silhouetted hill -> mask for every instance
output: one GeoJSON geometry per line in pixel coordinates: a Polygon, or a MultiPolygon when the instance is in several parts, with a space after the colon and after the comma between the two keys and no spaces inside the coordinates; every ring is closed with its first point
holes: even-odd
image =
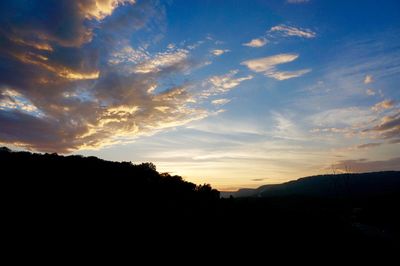
{"type": "Polygon", "coordinates": [[[349,197],[354,198],[375,197],[398,193],[400,190],[400,171],[383,171],[385,172],[356,173],[329,175],[322,175],[306,177],[280,184],[264,185],[256,189],[241,189],[236,192],[223,192],[222,196],[226,197],[231,195],[235,197],[278,197],[295,196],[310,197],[333,198],[344,198],[349,197]]]}
{"type": "Polygon", "coordinates": [[[198,185],[185,181],[179,176],[156,172],[155,166],[151,163],[144,163],[136,165],[129,162],[115,162],[107,161],[94,157],[85,157],[77,155],[65,156],[54,154],[39,154],[27,152],[14,152],[4,147],[0,151],[0,162],[2,174],[2,183],[8,195],[7,202],[12,204],[12,211],[18,211],[25,210],[32,215],[51,215],[55,217],[68,214],[91,218],[91,216],[114,215],[119,218],[136,216],[136,221],[146,223],[150,220],[163,219],[167,216],[179,218],[189,216],[204,216],[206,211],[212,211],[212,207],[219,198],[219,192],[207,184],[198,185]]]}
{"type": "Polygon", "coordinates": [[[181,177],[158,173],[155,166],[149,163],[135,165],[129,162],[110,162],[93,157],[71,156],[62,156],[55,154],[38,154],[27,152],[13,152],[6,148],[0,148],[1,185],[3,202],[2,214],[5,231],[12,233],[7,242],[9,247],[23,240],[26,246],[37,246],[39,242],[56,243],[51,252],[57,252],[60,242],[86,252],[88,245],[100,248],[111,243],[121,250],[147,250],[157,258],[158,252],[168,249],[171,255],[190,254],[194,257],[199,254],[205,258],[212,258],[211,252],[225,258],[238,254],[264,258],[267,251],[278,250],[286,252],[317,250],[326,254],[333,250],[337,253],[356,257],[378,251],[390,252],[398,246],[400,221],[398,213],[400,198],[398,187],[398,172],[374,173],[364,175],[324,176],[311,177],[279,185],[260,187],[257,193],[261,197],[229,198],[219,198],[219,192],[208,185],[198,185],[185,181],[181,177]]]}

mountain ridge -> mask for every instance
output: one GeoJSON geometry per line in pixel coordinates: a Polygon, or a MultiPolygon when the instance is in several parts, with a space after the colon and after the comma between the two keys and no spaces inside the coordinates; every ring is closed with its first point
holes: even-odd
{"type": "Polygon", "coordinates": [[[236,197],[257,197],[280,196],[287,196],[291,194],[293,195],[335,197],[343,197],[347,194],[354,196],[359,196],[363,194],[371,193],[375,195],[381,193],[393,193],[400,188],[400,171],[382,171],[378,172],[356,173],[317,175],[304,177],[279,184],[266,184],[254,189],[248,188],[244,188],[234,192],[221,192],[221,196],[226,198],[231,196],[236,197]]]}

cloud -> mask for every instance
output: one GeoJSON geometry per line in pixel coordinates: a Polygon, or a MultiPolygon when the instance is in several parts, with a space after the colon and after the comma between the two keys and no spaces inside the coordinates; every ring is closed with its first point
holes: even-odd
{"type": "Polygon", "coordinates": [[[376,132],[384,139],[388,139],[399,138],[400,136],[400,112],[398,112],[393,115],[387,116],[385,116],[380,119],[379,123],[373,127],[369,129],[364,130],[364,132],[376,132]]]}
{"type": "Polygon", "coordinates": [[[217,100],[213,100],[212,103],[212,104],[217,105],[223,105],[228,103],[232,100],[226,99],[215,99],[217,100]]]}
{"type": "Polygon", "coordinates": [[[216,50],[212,50],[211,53],[216,56],[219,56],[225,53],[230,52],[230,50],[226,49],[225,50],[219,49],[214,49],[216,50]]]}
{"type": "Polygon", "coordinates": [[[277,39],[283,36],[284,37],[288,37],[295,36],[305,38],[312,38],[316,37],[316,33],[309,29],[304,29],[291,26],[283,25],[284,24],[280,25],[274,26],[267,31],[266,36],[261,37],[252,39],[252,40],[246,43],[241,44],[245,46],[256,48],[262,47],[266,45],[270,41],[267,39],[277,39]]]}
{"type": "Polygon", "coordinates": [[[137,1],[135,0],[94,0],[90,1],[80,1],[78,4],[79,7],[85,15],[86,18],[91,19],[95,19],[100,20],[112,14],[115,8],[116,8],[120,5],[127,4],[133,4],[137,1]]]}
{"type": "Polygon", "coordinates": [[[372,89],[367,89],[366,92],[367,95],[369,96],[373,96],[377,93],[372,89]]]}
{"type": "Polygon", "coordinates": [[[0,95],[0,110],[18,110],[23,112],[30,113],[36,116],[40,116],[41,114],[37,107],[30,102],[30,100],[25,97],[18,92],[13,90],[5,89],[7,90],[2,91],[0,95]]]}
{"type": "Polygon", "coordinates": [[[292,4],[300,4],[309,2],[311,0],[287,0],[287,3],[292,4]]]}
{"type": "Polygon", "coordinates": [[[241,82],[252,79],[254,77],[251,75],[237,78],[235,77],[238,73],[240,71],[236,70],[232,70],[228,73],[223,75],[215,76],[213,76],[208,79],[206,83],[208,83],[205,85],[210,85],[210,88],[206,90],[203,92],[203,96],[207,96],[219,94],[227,92],[241,84],[241,82]]]}
{"type": "Polygon", "coordinates": [[[374,81],[372,75],[366,75],[364,79],[364,84],[369,84],[373,82],[374,81]]]}
{"type": "Polygon", "coordinates": [[[192,121],[206,117],[210,112],[196,105],[189,85],[183,82],[168,87],[160,81],[167,75],[187,72],[200,63],[192,59],[188,47],[171,47],[151,54],[144,46],[133,47],[130,42],[133,33],[145,29],[149,36],[159,37],[164,11],[155,1],[143,1],[139,2],[107,0],[99,1],[89,0],[71,1],[61,0],[59,1],[34,1],[28,7],[19,2],[0,4],[0,143],[16,145],[30,149],[51,152],[69,152],[79,149],[91,149],[120,142],[131,141],[139,136],[152,134],[161,130],[182,125],[192,121]],[[154,36],[151,28],[145,27],[150,20],[155,31],[154,36]]]}
{"type": "Polygon", "coordinates": [[[381,143],[367,143],[365,144],[361,144],[356,147],[359,149],[366,149],[380,146],[381,145],[383,144],[381,143]]]}
{"type": "Polygon", "coordinates": [[[135,64],[146,61],[146,60],[150,60],[151,56],[149,52],[148,52],[142,47],[135,49],[129,45],[125,45],[122,49],[115,51],[112,52],[110,56],[109,63],[109,64],[113,64],[128,63],[135,63],[135,64]]]}
{"type": "Polygon", "coordinates": [[[311,71],[311,69],[302,69],[304,70],[294,71],[286,71],[282,72],[276,71],[278,72],[269,73],[267,76],[274,78],[278,80],[284,80],[299,77],[311,71]]]}
{"type": "Polygon", "coordinates": [[[266,57],[250,60],[245,61],[240,64],[246,66],[251,70],[255,72],[269,72],[274,69],[275,69],[275,66],[281,64],[291,62],[297,59],[299,55],[295,54],[280,54],[272,56],[266,57]]]}
{"type": "MultiPolygon", "coordinates": [[[[400,112],[394,109],[383,112],[377,112],[371,108],[352,107],[350,108],[341,108],[324,111],[313,115],[308,118],[313,125],[318,127],[311,130],[312,133],[316,133],[329,134],[333,133],[337,134],[341,134],[347,137],[351,137],[366,138],[378,140],[386,140],[390,143],[392,140],[400,138],[400,112]]],[[[364,148],[368,146],[361,145],[359,148],[364,148]]]]}
{"type": "Polygon", "coordinates": [[[381,120],[380,124],[374,127],[373,130],[379,131],[383,131],[390,130],[397,128],[400,126],[400,112],[390,116],[384,116],[381,120]]]}
{"type": "Polygon", "coordinates": [[[295,60],[299,57],[297,54],[280,54],[272,56],[249,60],[242,62],[241,65],[245,65],[251,70],[257,73],[262,72],[267,76],[279,80],[284,80],[292,78],[299,77],[311,71],[311,69],[306,69],[295,71],[279,71],[275,68],[278,65],[291,62],[295,60]]]}
{"type": "Polygon", "coordinates": [[[388,142],[391,144],[399,144],[400,142],[400,138],[398,139],[393,139],[388,142]]]}
{"type": "Polygon", "coordinates": [[[271,132],[273,137],[275,138],[291,140],[304,140],[305,136],[303,132],[299,129],[295,121],[288,116],[280,113],[274,112],[272,112],[272,116],[275,123],[275,127],[273,131],[271,132]]]}
{"type": "Polygon", "coordinates": [[[112,13],[118,6],[127,5],[132,5],[136,2],[132,0],[79,0],[75,1],[61,0],[53,2],[36,0],[31,3],[27,9],[25,2],[16,2],[12,4],[6,3],[0,4],[0,22],[4,31],[2,34],[12,42],[42,50],[52,50],[53,44],[69,47],[78,47],[92,40],[93,36],[94,26],[112,14],[112,13]],[[14,14],[19,14],[19,16],[14,16],[14,14]]]}
{"type": "Polygon", "coordinates": [[[332,166],[335,169],[345,171],[349,169],[352,172],[364,172],[383,171],[387,171],[400,170],[400,157],[396,157],[398,158],[387,159],[389,160],[375,161],[369,161],[365,159],[353,160],[343,160],[336,163],[332,166]]]}
{"type": "Polygon", "coordinates": [[[143,62],[139,63],[134,69],[134,73],[155,73],[159,72],[163,69],[166,69],[175,66],[181,66],[183,70],[187,66],[185,63],[188,56],[189,51],[185,49],[179,49],[175,51],[170,51],[162,52],[157,54],[152,58],[143,62]]]}
{"type": "Polygon", "coordinates": [[[376,119],[376,113],[368,108],[354,107],[349,107],[347,108],[337,108],[315,113],[307,118],[312,126],[317,127],[311,130],[312,133],[317,133],[330,135],[335,134],[339,134],[348,137],[359,135],[363,135],[362,131],[372,124],[376,119]]]}
{"type": "Polygon", "coordinates": [[[243,46],[246,46],[256,48],[264,46],[268,43],[268,40],[267,39],[262,37],[263,38],[257,38],[253,39],[249,42],[243,44],[243,46]]]}
{"type": "Polygon", "coordinates": [[[374,111],[378,111],[376,112],[380,111],[393,108],[395,104],[395,101],[391,100],[386,100],[382,101],[376,104],[371,108],[374,111]]]}
{"type": "Polygon", "coordinates": [[[307,38],[312,38],[316,37],[316,33],[309,29],[305,29],[299,28],[294,27],[285,25],[282,24],[282,25],[273,26],[269,31],[270,32],[278,32],[282,34],[283,36],[288,37],[294,36],[298,37],[307,38]]]}
{"type": "Polygon", "coordinates": [[[349,131],[349,129],[348,128],[344,128],[330,127],[331,128],[327,127],[329,128],[314,128],[310,130],[310,133],[348,133],[349,131]]]}
{"type": "Polygon", "coordinates": [[[251,181],[258,182],[266,180],[266,178],[253,178],[255,179],[251,179],[251,181]]]}

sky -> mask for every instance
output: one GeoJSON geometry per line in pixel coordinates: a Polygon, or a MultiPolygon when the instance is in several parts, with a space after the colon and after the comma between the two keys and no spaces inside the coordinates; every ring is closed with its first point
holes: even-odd
{"type": "Polygon", "coordinates": [[[220,190],[233,190],[283,182],[305,176],[330,173],[400,170],[400,1],[279,0],[170,0],[166,1],[116,0],[10,0],[0,2],[0,144],[16,149],[64,154],[81,154],[116,161],[153,162],[159,171],[181,175],[186,180],[200,184],[207,183],[220,190]]]}

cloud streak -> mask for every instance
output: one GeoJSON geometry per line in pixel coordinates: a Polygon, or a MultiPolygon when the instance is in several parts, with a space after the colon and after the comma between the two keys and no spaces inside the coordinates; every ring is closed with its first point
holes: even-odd
{"type": "Polygon", "coordinates": [[[356,147],[359,149],[365,149],[377,147],[382,145],[382,143],[364,143],[366,144],[361,144],[356,147]]]}
{"type": "Polygon", "coordinates": [[[282,36],[287,37],[293,37],[310,38],[314,38],[316,37],[316,33],[309,29],[297,28],[298,27],[289,26],[281,24],[281,25],[274,26],[268,31],[270,32],[274,32],[282,34],[282,36]]]}
{"type": "Polygon", "coordinates": [[[265,76],[279,80],[284,80],[292,78],[299,77],[311,71],[311,69],[306,69],[294,71],[277,71],[277,65],[278,65],[295,61],[299,57],[298,54],[279,54],[277,55],[249,60],[242,62],[241,65],[245,65],[247,67],[252,71],[258,73],[262,72],[265,76]]]}
{"type": "Polygon", "coordinates": [[[217,100],[213,100],[212,103],[212,104],[217,105],[223,105],[228,103],[231,101],[228,99],[215,99],[217,100]]]}
{"type": "Polygon", "coordinates": [[[257,48],[265,46],[268,42],[268,40],[267,39],[262,37],[263,38],[257,38],[253,39],[250,41],[246,43],[243,43],[243,46],[254,47],[252,48],[257,48]]]}
{"type": "Polygon", "coordinates": [[[302,76],[305,74],[309,73],[311,70],[312,69],[302,69],[304,70],[292,71],[280,71],[272,72],[268,74],[265,74],[269,77],[279,80],[284,80],[288,79],[295,78],[302,76]]]}
{"type": "Polygon", "coordinates": [[[377,125],[369,129],[364,130],[364,132],[374,132],[378,133],[381,138],[386,139],[395,139],[400,138],[400,112],[398,112],[392,115],[382,117],[377,125]]]}
{"type": "Polygon", "coordinates": [[[225,50],[219,49],[214,49],[216,50],[212,50],[211,53],[216,56],[219,56],[225,53],[230,52],[230,50],[226,49],[225,50]]]}
{"type": "Polygon", "coordinates": [[[395,101],[391,100],[385,100],[376,104],[371,108],[372,110],[377,112],[393,108],[395,105],[395,101]]]}
{"type": "Polygon", "coordinates": [[[222,75],[213,76],[208,79],[206,86],[210,86],[210,88],[209,89],[204,91],[203,94],[207,96],[221,94],[221,93],[225,93],[238,86],[244,81],[251,80],[254,76],[250,75],[242,77],[236,77],[236,75],[240,72],[237,70],[232,70],[226,74],[222,75]]]}
{"type": "Polygon", "coordinates": [[[135,66],[134,71],[136,73],[155,73],[159,72],[164,69],[172,67],[181,66],[183,70],[186,66],[185,63],[188,57],[189,50],[184,49],[179,49],[175,51],[168,51],[159,53],[152,58],[144,61],[135,66]]]}

